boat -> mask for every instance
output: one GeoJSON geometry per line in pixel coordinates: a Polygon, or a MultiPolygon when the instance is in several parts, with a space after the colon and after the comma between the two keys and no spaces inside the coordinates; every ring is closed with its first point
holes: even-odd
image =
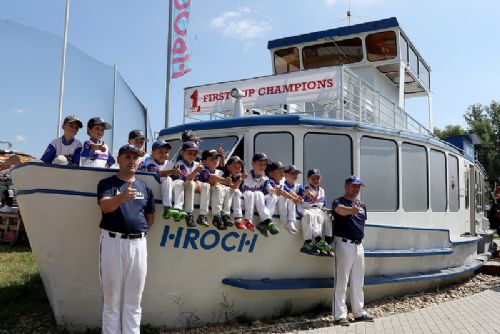
{"type": "MultiPolygon", "coordinates": [[[[266,152],[271,158],[301,169],[320,168],[328,202],[343,194],[343,181],[354,173],[367,183],[360,196],[369,209],[364,243],[366,260],[365,301],[437,288],[469,278],[488,259],[492,233],[483,212],[486,188],[485,171],[474,157],[474,142],[467,136],[454,139],[453,143],[441,140],[432,134],[431,69],[404,32],[396,18],[381,20],[273,40],[268,43],[273,66],[272,75],[185,88],[184,124],[162,130],[158,137],[170,142],[172,159],[180,148],[182,131],[191,130],[201,137],[201,150],[223,145],[226,158],[236,154],[248,163],[255,152],[266,152]],[[404,111],[405,99],[417,96],[429,98],[429,127],[424,126],[404,111]]],[[[284,229],[276,236],[265,238],[255,232],[232,229],[221,231],[212,228],[187,228],[184,223],[161,218],[160,181],[153,173],[139,172],[138,177],[152,187],[157,202],[155,224],[148,235],[148,271],[143,299],[143,323],[170,328],[189,327],[207,323],[231,321],[237,318],[260,319],[278,316],[285,310],[299,312],[321,305],[331,305],[334,278],[332,258],[308,255],[298,252],[303,242],[301,235],[290,235],[284,229]]],[[[100,211],[97,204],[96,189],[98,181],[117,172],[107,169],[27,163],[13,169],[11,173],[34,256],[57,323],[72,328],[99,326],[101,317],[101,291],[98,278],[98,250],[100,211]]]]}

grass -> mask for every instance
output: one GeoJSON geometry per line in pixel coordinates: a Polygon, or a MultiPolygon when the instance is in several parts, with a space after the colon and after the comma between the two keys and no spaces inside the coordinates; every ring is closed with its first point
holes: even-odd
{"type": "MultiPolygon", "coordinates": [[[[71,332],[70,331],[58,328],[54,318],[39,274],[30,248],[25,246],[12,246],[0,243],[0,334],[5,334],[9,333],[22,334],[41,333],[45,334],[62,333],[66,334],[71,332]]],[[[159,330],[149,325],[143,325],[141,329],[141,333],[148,334],[158,334],[159,330]]],[[[101,332],[99,328],[92,328],[78,333],[84,334],[97,334],[101,332]]]]}

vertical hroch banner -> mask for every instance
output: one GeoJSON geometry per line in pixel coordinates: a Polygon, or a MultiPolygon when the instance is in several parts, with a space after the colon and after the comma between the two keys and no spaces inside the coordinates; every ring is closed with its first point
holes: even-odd
{"type": "Polygon", "coordinates": [[[188,52],[186,39],[187,35],[187,29],[189,21],[191,0],[172,0],[174,5],[173,10],[173,15],[170,19],[172,26],[172,37],[171,62],[171,77],[174,79],[182,76],[190,71],[189,62],[190,57],[188,52]]]}

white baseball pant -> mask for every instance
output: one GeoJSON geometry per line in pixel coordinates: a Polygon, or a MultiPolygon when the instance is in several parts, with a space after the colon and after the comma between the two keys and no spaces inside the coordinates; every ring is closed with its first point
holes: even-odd
{"type": "Polygon", "coordinates": [[[241,199],[241,191],[238,189],[234,189],[228,188],[226,191],[224,198],[223,210],[222,211],[226,214],[230,215],[232,209],[234,217],[237,218],[241,218],[242,216],[241,199]]]}
{"type": "Polygon", "coordinates": [[[162,202],[163,206],[167,207],[171,207],[172,205],[172,192],[173,182],[171,178],[167,176],[168,177],[162,177],[161,180],[161,186],[162,202]]]}
{"type": "Polygon", "coordinates": [[[140,333],[141,311],[141,299],[144,288],[147,269],[147,245],[146,238],[136,239],[121,239],[118,233],[116,238],[111,238],[108,231],[102,229],[100,238],[99,261],[99,273],[103,296],[102,331],[103,334],[140,333]]]}
{"type": "Polygon", "coordinates": [[[284,226],[288,226],[289,222],[294,223],[296,222],[296,206],[294,202],[290,199],[288,199],[282,196],[280,196],[278,200],[278,209],[280,217],[280,220],[283,225],[284,226]]]}
{"type": "Polygon", "coordinates": [[[335,237],[334,242],[335,261],[334,270],[335,274],[334,281],[333,310],[333,315],[336,321],[347,317],[346,294],[348,283],[350,283],[350,301],[352,312],[355,318],[363,315],[364,299],[363,289],[365,268],[364,263],[364,249],[362,244],[357,245],[349,241],[344,243],[341,237],[335,237]]]}
{"type": "Polygon", "coordinates": [[[189,213],[192,213],[194,209],[195,181],[185,181],[178,179],[173,182],[174,207],[175,209],[179,210],[183,210],[189,213]]]}
{"type": "MultiPolygon", "coordinates": [[[[200,206],[199,213],[200,215],[204,215],[206,216],[208,214],[210,197],[210,192],[211,188],[210,184],[206,182],[202,182],[200,188],[201,186],[200,193],[200,206]]],[[[187,212],[192,212],[193,210],[192,208],[191,211],[187,211],[187,212]]],[[[193,195],[194,197],[194,193],[193,191],[193,195]]]]}
{"type": "Polygon", "coordinates": [[[265,204],[269,212],[270,217],[272,218],[276,209],[276,205],[278,201],[278,196],[274,194],[268,194],[264,196],[265,202],[265,204]]]}
{"type": "Polygon", "coordinates": [[[322,237],[323,235],[331,237],[333,234],[332,227],[332,223],[330,218],[327,213],[319,208],[311,208],[303,210],[302,225],[302,229],[304,240],[311,240],[317,237],[322,237]]]}
{"type": "Polygon", "coordinates": [[[252,221],[254,212],[254,207],[256,208],[259,215],[260,220],[263,221],[271,218],[269,210],[266,206],[264,195],[261,191],[246,191],[243,193],[245,208],[245,219],[252,221]]]}
{"type": "Polygon", "coordinates": [[[222,207],[223,209],[224,199],[228,189],[225,185],[217,184],[211,188],[211,206],[212,214],[215,215],[221,215],[222,207]]]}

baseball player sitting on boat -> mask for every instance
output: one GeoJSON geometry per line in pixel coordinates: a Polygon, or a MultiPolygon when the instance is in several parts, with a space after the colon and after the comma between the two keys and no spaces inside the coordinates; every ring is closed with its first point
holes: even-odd
{"type": "Polygon", "coordinates": [[[51,141],[40,159],[45,163],[61,164],[62,165],[74,164],[78,165],[80,161],[80,156],[82,148],[82,144],[79,140],[75,138],[79,130],[84,126],[77,116],[69,115],[64,119],[62,127],[64,132],[62,136],[51,141]]]}
{"type": "Polygon", "coordinates": [[[90,138],[84,142],[80,160],[80,166],[85,167],[95,167],[108,168],[116,162],[109,150],[107,144],[103,141],[104,131],[111,129],[111,124],[98,117],[92,117],[87,124],[87,133],[90,138]]]}
{"type": "Polygon", "coordinates": [[[328,214],[325,209],[327,204],[324,189],[320,186],[321,180],[321,174],[319,169],[312,169],[307,172],[308,186],[305,187],[303,195],[304,201],[298,208],[299,213],[302,217],[302,230],[304,239],[304,243],[300,250],[301,252],[312,255],[333,256],[333,249],[330,245],[333,240],[332,222],[328,214]]]}
{"type": "Polygon", "coordinates": [[[296,210],[296,206],[304,202],[303,198],[301,197],[304,193],[304,189],[301,184],[297,183],[298,175],[302,173],[301,171],[297,169],[295,165],[290,165],[284,168],[285,180],[283,184],[283,191],[289,196],[280,196],[278,200],[278,208],[280,216],[280,220],[283,226],[290,234],[294,234],[298,233],[296,226],[296,218],[297,214],[296,210]]]}
{"type": "Polygon", "coordinates": [[[232,209],[234,219],[234,226],[238,229],[244,229],[248,228],[244,224],[242,217],[242,207],[241,198],[242,194],[240,188],[243,181],[249,176],[244,170],[244,163],[239,156],[233,155],[228,160],[224,169],[224,177],[230,177],[232,182],[230,186],[227,189],[224,198],[223,211],[221,212],[224,225],[228,226],[228,227],[233,225],[230,214],[232,209]]]}

